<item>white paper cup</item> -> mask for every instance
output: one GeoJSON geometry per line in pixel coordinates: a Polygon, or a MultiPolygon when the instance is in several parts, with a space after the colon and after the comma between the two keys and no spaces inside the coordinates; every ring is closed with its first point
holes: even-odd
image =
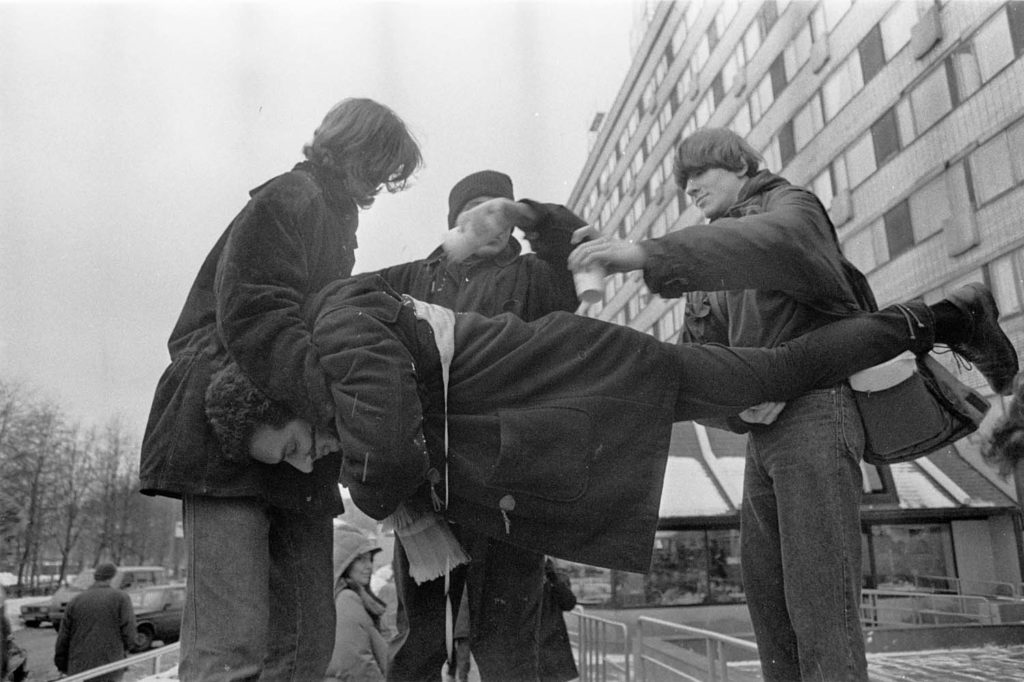
{"type": "Polygon", "coordinates": [[[583,303],[592,304],[601,301],[604,295],[605,285],[604,281],[606,274],[604,267],[595,265],[584,270],[574,271],[573,275],[576,292],[578,297],[583,303]]]}

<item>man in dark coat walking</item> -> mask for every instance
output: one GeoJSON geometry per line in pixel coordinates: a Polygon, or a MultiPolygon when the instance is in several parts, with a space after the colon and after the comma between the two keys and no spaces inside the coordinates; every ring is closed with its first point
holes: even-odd
{"type": "MultiPolygon", "coordinates": [[[[55,646],[54,664],[62,674],[74,674],[123,659],[134,645],[136,634],[136,621],[130,597],[124,591],[112,587],[110,582],[116,573],[116,567],[110,563],[101,563],[94,570],[94,584],[71,599],[63,616],[55,646]]],[[[118,682],[123,676],[123,670],[92,678],[101,682],[118,682]]]]}

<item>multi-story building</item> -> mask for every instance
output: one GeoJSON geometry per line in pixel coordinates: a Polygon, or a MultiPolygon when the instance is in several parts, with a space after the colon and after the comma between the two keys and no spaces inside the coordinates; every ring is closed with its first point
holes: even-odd
{"type": "MultiPolygon", "coordinates": [[[[965,281],[985,280],[996,293],[1004,324],[1018,348],[1024,347],[1024,58],[1024,2],[872,0],[684,0],[644,4],[635,57],[611,109],[595,117],[592,149],[568,203],[602,232],[633,240],[657,237],[703,220],[673,180],[673,150],[679,140],[702,126],[728,127],[745,137],[765,158],[767,168],[813,190],[828,209],[846,256],[868,275],[880,305],[919,296],[932,303],[965,281]]],[[[874,587],[940,582],[991,590],[995,583],[1021,584],[1021,525],[1017,489],[982,462],[974,437],[928,457],[892,467],[864,467],[865,586],[874,587]]],[[[662,526],[651,576],[615,576],[589,570],[590,600],[629,603],[711,603],[743,600],[736,568],[743,438],[693,424],[676,425],[662,505],[662,526]]],[[[651,295],[638,273],[609,276],[603,300],[582,308],[580,312],[674,341],[683,323],[684,302],[651,295]]],[[[991,398],[994,414],[1004,406],[975,371],[957,370],[965,382],[991,398]]]]}

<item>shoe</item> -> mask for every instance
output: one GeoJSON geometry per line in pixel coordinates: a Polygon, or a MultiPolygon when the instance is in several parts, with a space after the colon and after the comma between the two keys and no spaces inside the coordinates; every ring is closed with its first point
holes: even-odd
{"type": "Polygon", "coordinates": [[[999,395],[1011,394],[1014,378],[1019,370],[1019,362],[1016,350],[998,323],[999,313],[994,297],[988,287],[981,283],[969,283],[950,293],[946,299],[971,320],[968,338],[961,342],[949,344],[950,349],[972,363],[985,377],[992,389],[999,395]]]}

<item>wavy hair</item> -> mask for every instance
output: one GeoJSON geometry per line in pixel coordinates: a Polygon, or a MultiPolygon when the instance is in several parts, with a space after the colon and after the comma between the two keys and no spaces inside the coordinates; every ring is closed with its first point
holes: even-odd
{"type": "Polygon", "coordinates": [[[401,119],[388,107],[366,98],[347,98],[335,105],[326,115],[314,134],[312,140],[303,147],[304,156],[312,163],[325,169],[340,179],[347,193],[363,208],[371,206],[377,194],[382,188],[392,193],[403,190],[408,180],[423,163],[419,146],[401,119]]]}
{"type": "Polygon", "coordinates": [[[220,442],[222,452],[226,459],[235,463],[246,463],[251,457],[249,447],[253,433],[261,426],[280,427],[294,419],[294,415],[282,405],[272,400],[250,380],[237,364],[230,362],[213,375],[205,395],[205,409],[207,420],[220,442]]]}
{"type": "Polygon", "coordinates": [[[764,159],[747,141],[728,128],[703,128],[683,139],[677,147],[674,163],[674,177],[680,190],[685,191],[689,177],[711,168],[720,168],[735,172],[742,170],[745,165],[747,177],[755,175],[764,159]]]}

